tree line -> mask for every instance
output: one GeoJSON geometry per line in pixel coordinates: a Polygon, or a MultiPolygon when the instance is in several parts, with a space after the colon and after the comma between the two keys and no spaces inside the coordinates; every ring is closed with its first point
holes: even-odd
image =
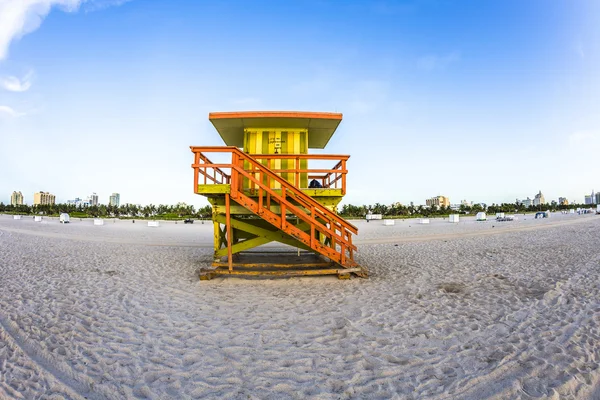
{"type": "Polygon", "coordinates": [[[155,205],[151,204],[143,206],[128,204],[118,206],[101,204],[89,206],[70,204],[23,205],[6,205],[0,202],[0,213],[18,214],[27,215],[38,215],[57,216],[61,213],[68,213],[71,217],[86,218],[145,218],[162,219],[211,218],[212,213],[212,209],[210,205],[197,209],[193,205],[189,205],[182,203],[175,205],[155,205]]]}
{"type": "MultiPolygon", "coordinates": [[[[174,205],[155,205],[151,204],[143,206],[128,204],[118,206],[101,204],[94,206],[86,206],[71,204],[25,205],[6,205],[0,202],[0,213],[57,216],[61,213],[69,213],[72,217],[85,218],[129,218],[178,219],[194,218],[199,219],[212,217],[212,209],[209,204],[196,210],[193,205],[181,203],[174,205]]],[[[596,205],[569,204],[571,205],[546,204],[541,206],[532,206],[526,207],[522,204],[512,203],[493,204],[489,206],[478,204],[470,206],[462,204],[458,210],[454,210],[449,207],[441,206],[428,207],[421,205],[416,206],[397,203],[387,205],[376,203],[372,205],[366,205],[358,206],[350,204],[344,204],[339,211],[340,216],[351,218],[363,218],[370,211],[374,214],[381,214],[386,217],[392,217],[399,218],[447,216],[451,214],[475,214],[482,211],[494,214],[498,212],[511,213],[521,213],[543,211],[547,210],[554,211],[576,208],[592,208],[596,205]]]]}
{"type": "Polygon", "coordinates": [[[542,211],[548,210],[553,211],[566,210],[574,208],[592,208],[596,205],[571,204],[567,205],[560,205],[555,203],[526,207],[522,204],[512,203],[493,204],[488,206],[480,204],[473,204],[472,206],[461,204],[459,210],[454,210],[449,207],[443,206],[434,206],[428,207],[421,205],[403,205],[399,203],[395,203],[390,205],[376,203],[373,205],[366,205],[358,206],[350,204],[344,204],[339,211],[340,215],[344,217],[355,218],[364,218],[369,211],[373,214],[380,214],[386,217],[406,218],[419,217],[447,216],[450,214],[475,214],[479,212],[486,212],[492,214],[501,212],[508,213],[522,213],[542,211]]]}

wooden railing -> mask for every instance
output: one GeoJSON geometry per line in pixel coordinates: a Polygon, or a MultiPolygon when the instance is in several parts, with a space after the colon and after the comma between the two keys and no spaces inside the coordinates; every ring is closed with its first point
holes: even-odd
{"type": "MultiPolygon", "coordinates": [[[[208,184],[229,184],[231,179],[230,175],[223,171],[220,167],[225,168],[230,168],[230,164],[224,164],[219,167],[219,166],[211,161],[200,151],[194,151],[195,147],[191,147],[194,154],[194,162],[193,167],[195,168],[194,181],[194,192],[197,192],[197,188],[199,183],[208,184]],[[201,182],[199,174],[200,175],[204,176],[201,182]]],[[[224,147],[206,147],[202,148],[206,152],[214,152],[219,151],[224,147]]]]}
{"type": "MultiPolygon", "coordinates": [[[[227,184],[231,186],[230,194],[225,195],[229,205],[229,196],[238,203],[313,249],[342,265],[348,266],[355,265],[353,255],[357,248],[352,243],[352,234],[357,234],[357,228],[283,178],[278,173],[283,172],[273,170],[264,165],[259,159],[294,158],[298,167],[300,159],[337,159],[339,167],[329,170],[312,170],[316,173],[326,173],[321,178],[329,185],[341,180],[342,191],[345,191],[345,163],[349,156],[315,155],[267,155],[259,157],[249,155],[232,146],[225,147],[190,147],[195,156],[194,169],[194,192],[197,193],[201,175],[205,184],[227,184]],[[213,163],[202,153],[230,153],[231,163],[213,163]],[[307,223],[310,228],[310,234],[287,222],[288,213],[307,223]],[[258,192],[258,198],[251,198],[244,193],[243,184],[244,179],[252,183],[258,192]],[[281,189],[274,189],[271,182],[277,182],[281,189]],[[325,240],[319,240],[323,235],[325,240]]],[[[285,171],[294,173],[297,178],[301,172],[311,173],[309,169],[294,168],[285,171]]]]}
{"type": "Polygon", "coordinates": [[[260,161],[272,171],[279,174],[288,173],[294,176],[293,184],[297,187],[303,189],[300,178],[302,174],[308,174],[308,181],[315,179],[320,183],[323,188],[330,188],[341,189],[342,195],[346,195],[346,173],[347,175],[346,163],[349,158],[347,155],[309,154],[252,154],[251,156],[260,161]],[[325,168],[301,168],[301,160],[311,160],[315,161],[320,160],[326,160],[337,161],[334,167],[329,169],[325,168]],[[273,167],[273,160],[293,160],[293,168],[281,169],[277,169],[273,167]]]}

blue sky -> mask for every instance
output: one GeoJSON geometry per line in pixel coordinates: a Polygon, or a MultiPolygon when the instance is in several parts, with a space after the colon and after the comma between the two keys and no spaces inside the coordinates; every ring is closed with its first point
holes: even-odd
{"type": "Polygon", "coordinates": [[[600,2],[590,0],[556,1],[325,1],[240,1],[88,0],[0,0],[0,201],[7,203],[13,190],[21,190],[29,204],[36,190],[51,191],[60,202],[97,192],[104,204],[112,192],[120,192],[122,203],[175,203],[181,201],[198,206],[207,204],[203,197],[193,194],[190,145],[222,145],[222,141],[207,119],[211,111],[290,110],[342,112],[345,117],[324,153],[350,154],[347,203],[366,204],[394,202],[424,204],[426,198],[440,194],[449,196],[453,204],[463,199],[492,204],[533,196],[541,189],[548,201],[563,196],[580,202],[593,189],[600,190],[600,2]]]}

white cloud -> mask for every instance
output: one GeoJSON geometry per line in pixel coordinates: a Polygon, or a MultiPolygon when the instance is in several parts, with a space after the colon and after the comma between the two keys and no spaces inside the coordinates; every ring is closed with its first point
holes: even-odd
{"type": "Polygon", "coordinates": [[[460,60],[460,54],[456,52],[453,52],[446,55],[429,55],[422,57],[418,59],[418,66],[422,69],[429,71],[438,70],[443,70],[451,64],[456,62],[460,60]]]}
{"type": "Polygon", "coordinates": [[[121,5],[129,0],[0,0],[0,61],[4,60],[7,56],[9,47],[12,41],[20,38],[26,34],[36,30],[53,7],[58,7],[67,12],[73,12],[78,10],[83,3],[89,4],[88,11],[93,11],[115,5],[121,5]]]}
{"type": "Polygon", "coordinates": [[[12,108],[8,106],[4,106],[0,105],[0,118],[5,117],[12,117],[10,118],[19,117],[25,115],[24,113],[20,113],[16,111],[12,108]]]}
{"type": "Polygon", "coordinates": [[[0,0],[0,60],[6,59],[8,53],[8,49],[12,41],[20,38],[24,35],[37,29],[50,10],[54,6],[60,6],[67,11],[75,11],[83,0],[0,0]]]}
{"type": "Polygon", "coordinates": [[[0,78],[0,87],[6,90],[14,92],[24,92],[28,90],[31,86],[31,80],[33,76],[33,72],[31,71],[24,76],[24,77],[20,79],[14,76],[9,76],[0,78]]]}

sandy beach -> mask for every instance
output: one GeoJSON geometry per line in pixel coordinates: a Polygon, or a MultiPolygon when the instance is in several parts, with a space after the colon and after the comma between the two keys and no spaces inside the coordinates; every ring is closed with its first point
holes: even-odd
{"type": "Polygon", "coordinates": [[[106,220],[104,226],[94,226],[92,220],[75,220],[62,226],[55,218],[35,222],[31,216],[18,220],[0,214],[0,398],[110,399],[219,398],[242,399],[421,399],[600,399],[600,216],[553,213],[549,219],[535,219],[530,214],[511,222],[481,221],[463,217],[458,225],[439,218],[424,226],[413,220],[397,220],[395,226],[383,226],[382,221],[358,221],[358,262],[369,269],[370,279],[339,280],[334,277],[266,279],[222,278],[199,282],[196,270],[212,261],[212,224],[161,222],[158,228],[148,227],[145,221],[106,220]]]}

